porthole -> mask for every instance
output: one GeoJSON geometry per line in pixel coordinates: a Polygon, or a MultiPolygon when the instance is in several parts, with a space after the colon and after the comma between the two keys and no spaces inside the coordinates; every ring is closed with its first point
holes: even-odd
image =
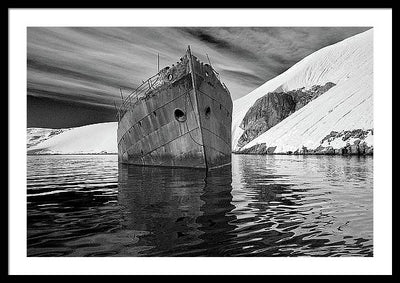
{"type": "Polygon", "coordinates": [[[186,113],[180,109],[178,108],[176,109],[175,109],[174,113],[175,119],[179,122],[185,122],[186,120],[186,113]]]}
{"type": "Polygon", "coordinates": [[[205,110],[205,117],[208,118],[209,118],[211,114],[211,110],[209,106],[207,106],[205,110]]]}
{"type": "Polygon", "coordinates": [[[222,108],[222,104],[221,103],[219,107],[221,111],[222,108]]]}
{"type": "Polygon", "coordinates": [[[168,80],[172,81],[171,80],[173,79],[173,75],[171,74],[168,75],[168,80]]]}

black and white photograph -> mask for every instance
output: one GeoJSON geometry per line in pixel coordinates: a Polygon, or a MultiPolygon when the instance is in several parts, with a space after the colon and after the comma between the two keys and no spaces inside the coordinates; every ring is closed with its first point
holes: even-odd
{"type": "Polygon", "coordinates": [[[382,267],[384,273],[391,272],[391,224],[390,219],[391,205],[391,46],[391,24],[391,10],[227,9],[130,9],[114,10],[34,9],[16,10],[8,15],[33,15],[20,25],[22,43],[9,27],[9,51],[10,105],[24,109],[10,110],[10,147],[17,148],[20,161],[10,151],[9,160],[17,170],[9,187],[10,210],[9,221],[9,242],[21,242],[15,255],[22,258],[19,267],[16,259],[13,270],[29,265],[27,273],[72,273],[73,266],[82,265],[78,274],[110,274],[108,262],[117,258],[129,265],[130,260],[140,265],[123,270],[123,274],[287,274],[332,273],[324,262],[308,264],[308,260],[335,260],[340,266],[333,273],[368,273],[382,267]],[[174,265],[183,259],[189,265],[194,258],[200,258],[204,264],[180,269],[174,265]],[[103,268],[88,267],[87,262],[94,258],[101,260],[103,268]],[[285,262],[291,259],[302,262],[292,270],[285,262]],[[259,261],[246,271],[249,258],[259,261]],[[44,262],[57,267],[42,271],[44,262]],[[223,262],[218,270],[211,257],[223,262]],[[284,20],[294,14],[299,15],[299,20],[284,20]],[[237,259],[244,264],[230,264],[230,259],[237,259]],[[16,65],[22,66],[21,74],[13,70],[16,65]],[[70,264],[56,264],[68,258],[70,264]],[[23,230],[14,238],[16,227],[23,230]],[[382,63],[387,68],[382,78],[382,63]],[[272,269],[275,262],[280,262],[280,267],[272,269]],[[228,20],[216,20],[218,14],[228,20]],[[20,135],[13,139],[17,127],[20,135]],[[380,267],[377,260],[387,262],[380,267]],[[136,268],[147,263],[147,268],[136,268]]]}

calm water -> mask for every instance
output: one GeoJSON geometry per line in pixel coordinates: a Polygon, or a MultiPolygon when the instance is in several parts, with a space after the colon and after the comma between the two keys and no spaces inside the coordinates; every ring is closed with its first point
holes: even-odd
{"type": "Polygon", "coordinates": [[[269,156],[233,155],[232,167],[218,170],[208,174],[200,170],[155,168],[118,165],[116,156],[28,156],[27,197],[28,221],[27,256],[373,256],[373,157],[310,156],[269,156]]]}

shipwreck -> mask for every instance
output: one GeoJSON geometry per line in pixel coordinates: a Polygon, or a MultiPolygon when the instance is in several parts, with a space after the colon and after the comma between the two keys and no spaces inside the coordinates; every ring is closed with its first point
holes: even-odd
{"type": "Polygon", "coordinates": [[[192,53],[189,46],[185,54],[177,64],[162,69],[155,75],[145,81],[125,98],[123,98],[121,106],[117,109],[118,123],[117,137],[118,147],[118,162],[123,163],[144,166],[155,166],[197,168],[209,170],[231,164],[231,146],[232,100],[228,88],[221,82],[218,72],[209,64],[200,62],[192,53]]]}

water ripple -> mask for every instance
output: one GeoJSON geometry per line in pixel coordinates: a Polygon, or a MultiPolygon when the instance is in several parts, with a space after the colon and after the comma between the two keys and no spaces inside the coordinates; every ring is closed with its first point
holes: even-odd
{"type": "Polygon", "coordinates": [[[256,156],[234,155],[232,167],[217,170],[207,174],[200,170],[155,168],[118,165],[116,156],[28,156],[27,194],[28,220],[28,256],[253,256],[373,256],[372,224],[373,164],[372,157],[308,156],[256,156]]]}

